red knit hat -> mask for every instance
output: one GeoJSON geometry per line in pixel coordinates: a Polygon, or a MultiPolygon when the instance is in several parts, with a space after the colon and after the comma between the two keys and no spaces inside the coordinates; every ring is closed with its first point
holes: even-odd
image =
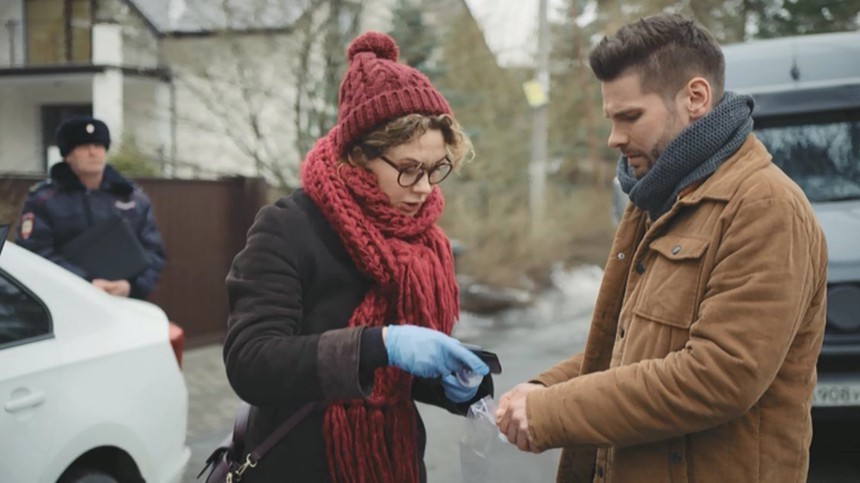
{"type": "Polygon", "coordinates": [[[348,67],[340,86],[338,105],[338,128],[333,131],[332,142],[336,153],[342,155],[351,144],[383,122],[413,113],[430,114],[451,114],[451,110],[446,100],[431,84],[428,78],[416,69],[397,62],[398,48],[393,39],[385,34],[371,31],[354,38],[347,51],[348,67]]]}

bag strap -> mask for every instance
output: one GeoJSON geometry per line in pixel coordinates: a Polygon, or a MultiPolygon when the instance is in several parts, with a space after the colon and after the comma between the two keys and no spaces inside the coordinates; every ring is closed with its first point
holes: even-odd
{"type": "Polygon", "coordinates": [[[244,453],[246,436],[253,407],[246,402],[242,401],[236,413],[233,426],[232,435],[232,441],[237,453],[244,453]]]}
{"type": "MultiPolygon", "coordinates": [[[[291,416],[283,423],[253,451],[247,454],[244,461],[232,459],[227,470],[227,481],[241,481],[242,476],[247,469],[256,467],[257,463],[291,430],[314,410],[325,406],[321,403],[308,403],[291,416]]],[[[214,472],[218,471],[219,460],[225,453],[229,454],[228,459],[239,458],[244,451],[245,440],[248,426],[251,416],[252,406],[242,401],[239,407],[234,422],[233,431],[211,455],[206,461],[206,464],[197,476],[198,480],[211,465],[214,472]]],[[[212,472],[207,478],[207,483],[212,477],[212,472]]]]}
{"type": "Polygon", "coordinates": [[[247,456],[247,461],[251,462],[250,466],[253,467],[262,458],[299,423],[318,407],[319,403],[308,403],[302,407],[277,428],[278,429],[274,432],[252,451],[247,456]]]}

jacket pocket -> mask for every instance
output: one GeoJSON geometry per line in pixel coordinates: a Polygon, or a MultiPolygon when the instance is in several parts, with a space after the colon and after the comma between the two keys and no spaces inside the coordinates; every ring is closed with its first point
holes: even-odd
{"type": "Polygon", "coordinates": [[[634,310],[635,315],[678,328],[688,328],[695,318],[699,301],[701,280],[705,253],[709,244],[708,240],[688,236],[668,235],[650,242],[649,248],[651,252],[646,258],[652,260],[642,282],[642,293],[634,310]]]}

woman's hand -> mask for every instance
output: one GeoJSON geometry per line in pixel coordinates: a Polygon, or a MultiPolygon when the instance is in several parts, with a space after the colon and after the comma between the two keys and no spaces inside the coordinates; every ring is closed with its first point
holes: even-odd
{"type": "Polygon", "coordinates": [[[446,398],[455,403],[464,403],[469,401],[475,397],[478,391],[483,375],[477,382],[477,384],[466,384],[455,374],[449,374],[442,377],[441,382],[446,398]]]}
{"type": "Polygon", "coordinates": [[[383,328],[383,339],[388,356],[389,364],[393,365],[414,376],[426,378],[439,378],[450,375],[459,370],[467,370],[483,376],[489,373],[489,367],[477,356],[455,339],[435,330],[411,325],[400,325],[383,328]]]}

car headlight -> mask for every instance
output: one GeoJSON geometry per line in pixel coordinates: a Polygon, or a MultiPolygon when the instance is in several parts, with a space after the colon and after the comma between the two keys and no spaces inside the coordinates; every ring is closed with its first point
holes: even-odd
{"type": "Polygon", "coordinates": [[[860,331],[860,286],[856,285],[845,284],[831,286],[828,291],[827,306],[827,323],[833,328],[843,332],[856,332],[860,331]]]}

